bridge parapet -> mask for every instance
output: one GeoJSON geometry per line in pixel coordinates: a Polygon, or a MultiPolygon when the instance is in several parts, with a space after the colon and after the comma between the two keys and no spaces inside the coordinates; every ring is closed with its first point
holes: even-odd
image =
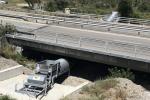
{"type": "Polygon", "coordinates": [[[42,35],[44,34],[38,35],[34,34],[32,35],[26,34],[22,34],[18,33],[20,34],[7,35],[8,38],[24,40],[29,41],[40,42],[44,44],[57,45],[62,46],[66,46],[69,48],[79,49],[95,53],[103,53],[107,55],[115,56],[124,58],[136,60],[150,63],[150,47],[147,45],[140,44],[136,43],[126,42],[115,40],[110,40],[90,37],[82,36],[83,37],[73,35],[69,35],[64,33],[62,34],[56,33],[50,34],[46,36],[42,35]]]}

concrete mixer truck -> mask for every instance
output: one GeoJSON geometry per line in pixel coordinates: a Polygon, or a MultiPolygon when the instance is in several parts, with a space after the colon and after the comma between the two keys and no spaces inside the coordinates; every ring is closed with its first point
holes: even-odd
{"type": "Polygon", "coordinates": [[[56,60],[45,60],[37,63],[35,67],[35,70],[33,74],[29,75],[25,83],[24,83],[22,88],[18,90],[16,89],[15,88],[16,92],[18,92],[34,96],[37,98],[39,95],[43,95],[43,96],[47,94],[48,90],[52,88],[55,82],[55,79],[64,74],[67,73],[69,74],[70,73],[69,62],[64,59],[60,59],[56,60]]]}

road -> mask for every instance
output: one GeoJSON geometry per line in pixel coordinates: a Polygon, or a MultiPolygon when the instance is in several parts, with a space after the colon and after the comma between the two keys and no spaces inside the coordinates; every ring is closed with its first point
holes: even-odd
{"type": "MultiPolygon", "coordinates": [[[[123,34],[134,36],[145,37],[150,38],[150,27],[145,25],[146,26],[142,25],[127,24],[119,23],[113,23],[97,20],[86,19],[78,18],[73,18],[50,16],[46,15],[34,14],[22,12],[10,11],[0,10],[0,14],[1,16],[5,15],[9,17],[10,19],[11,15],[13,18],[17,18],[21,20],[22,19],[37,23],[42,23],[54,25],[60,26],[69,27],[80,29],[92,30],[96,31],[114,33],[123,34]]],[[[26,29],[24,25],[24,29],[28,30],[26,29]]],[[[19,30],[22,28],[18,28],[19,30]]]]}
{"type": "Polygon", "coordinates": [[[15,25],[18,30],[22,31],[26,30],[24,31],[29,32],[39,35],[41,35],[42,34],[44,36],[43,34],[48,35],[48,34],[57,33],[61,34],[72,35],[76,37],[89,37],[97,39],[103,39],[119,41],[130,43],[141,44],[145,45],[149,45],[150,41],[150,38],[139,37],[137,36],[132,36],[124,34],[119,34],[107,32],[101,32],[92,30],[80,29],[73,28],[60,26],[55,25],[51,25],[36,23],[31,22],[23,21],[18,20],[9,18],[0,17],[0,20],[4,21],[1,23],[6,24],[6,23],[10,24],[15,25]]]}

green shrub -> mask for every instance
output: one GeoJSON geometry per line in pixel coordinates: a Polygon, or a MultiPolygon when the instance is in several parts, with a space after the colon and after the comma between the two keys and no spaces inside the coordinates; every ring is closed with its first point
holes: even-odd
{"type": "Polygon", "coordinates": [[[131,17],[133,13],[133,9],[132,4],[130,0],[120,0],[119,4],[118,5],[118,12],[119,12],[121,17],[131,17]]]}
{"type": "Polygon", "coordinates": [[[52,12],[57,10],[57,5],[55,1],[53,0],[51,0],[46,4],[45,9],[45,10],[49,11],[53,11],[52,12]]]}
{"type": "Polygon", "coordinates": [[[123,78],[127,78],[131,80],[134,80],[135,78],[134,73],[133,75],[133,71],[132,73],[130,69],[119,69],[116,67],[115,67],[113,68],[108,69],[110,74],[109,77],[114,78],[118,78],[119,77],[123,78]]]}
{"type": "Polygon", "coordinates": [[[46,4],[45,10],[52,11],[63,10],[69,5],[69,1],[67,0],[50,0],[49,2],[48,0],[47,6],[46,4]]]}
{"type": "Polygon", "coordinates": [[[142,3],[138,6],[138,10],[142,12],[150,12],[150,3],[148,2],[144,2],[142,3]]]}

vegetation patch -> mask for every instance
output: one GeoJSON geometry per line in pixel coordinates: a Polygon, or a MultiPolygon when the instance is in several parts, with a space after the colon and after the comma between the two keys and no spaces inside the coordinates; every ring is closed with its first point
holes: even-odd
{"type": "Polygon", "coordinates": [[[0,54],[0,55],[4,57],[4,58],[11,59],[15,60],[15,61],[24,66],[28,68],[33,69],[35,64],[35,61],[34,60],[30,60],[23,56],[21,55],[23,54],[21,54],[17,52],[16,53],[16,48],[13,46],[9,44],[6,45],[5,43],[5,45],[2,49],[1,47],[0,54]]]}
{"type": "Polygon", "coordinates": [[[130,69],[126,69],[114,67],[112,68],[107,69],[109,70],[109,74],[108,78],[126,78],[134,81],[135,77],[135,76],[131,70],[130,69]]]}
{"type": "Polygon", "coordinates": [[[0,95],[0,100],[16,100],[16,99],[9,97],[11,96],[5,95],[0,95]]]}
{"type": "Polygon", "coordinates": [[[34,67],[35,62],[33,60],[29,60],[20,53],[16,52],[16,47],[12,45],[10,45],[7,41],[6,37],[4,36],[7,34],[13,34],[17,31],[15,27],[12,25],[7,24],[5,25],[0,25],[0,32],[1,42],[0,55],[8,59],[12,59],[18,62],[18,63],[31,69],[35,68],[34,67]]]}

